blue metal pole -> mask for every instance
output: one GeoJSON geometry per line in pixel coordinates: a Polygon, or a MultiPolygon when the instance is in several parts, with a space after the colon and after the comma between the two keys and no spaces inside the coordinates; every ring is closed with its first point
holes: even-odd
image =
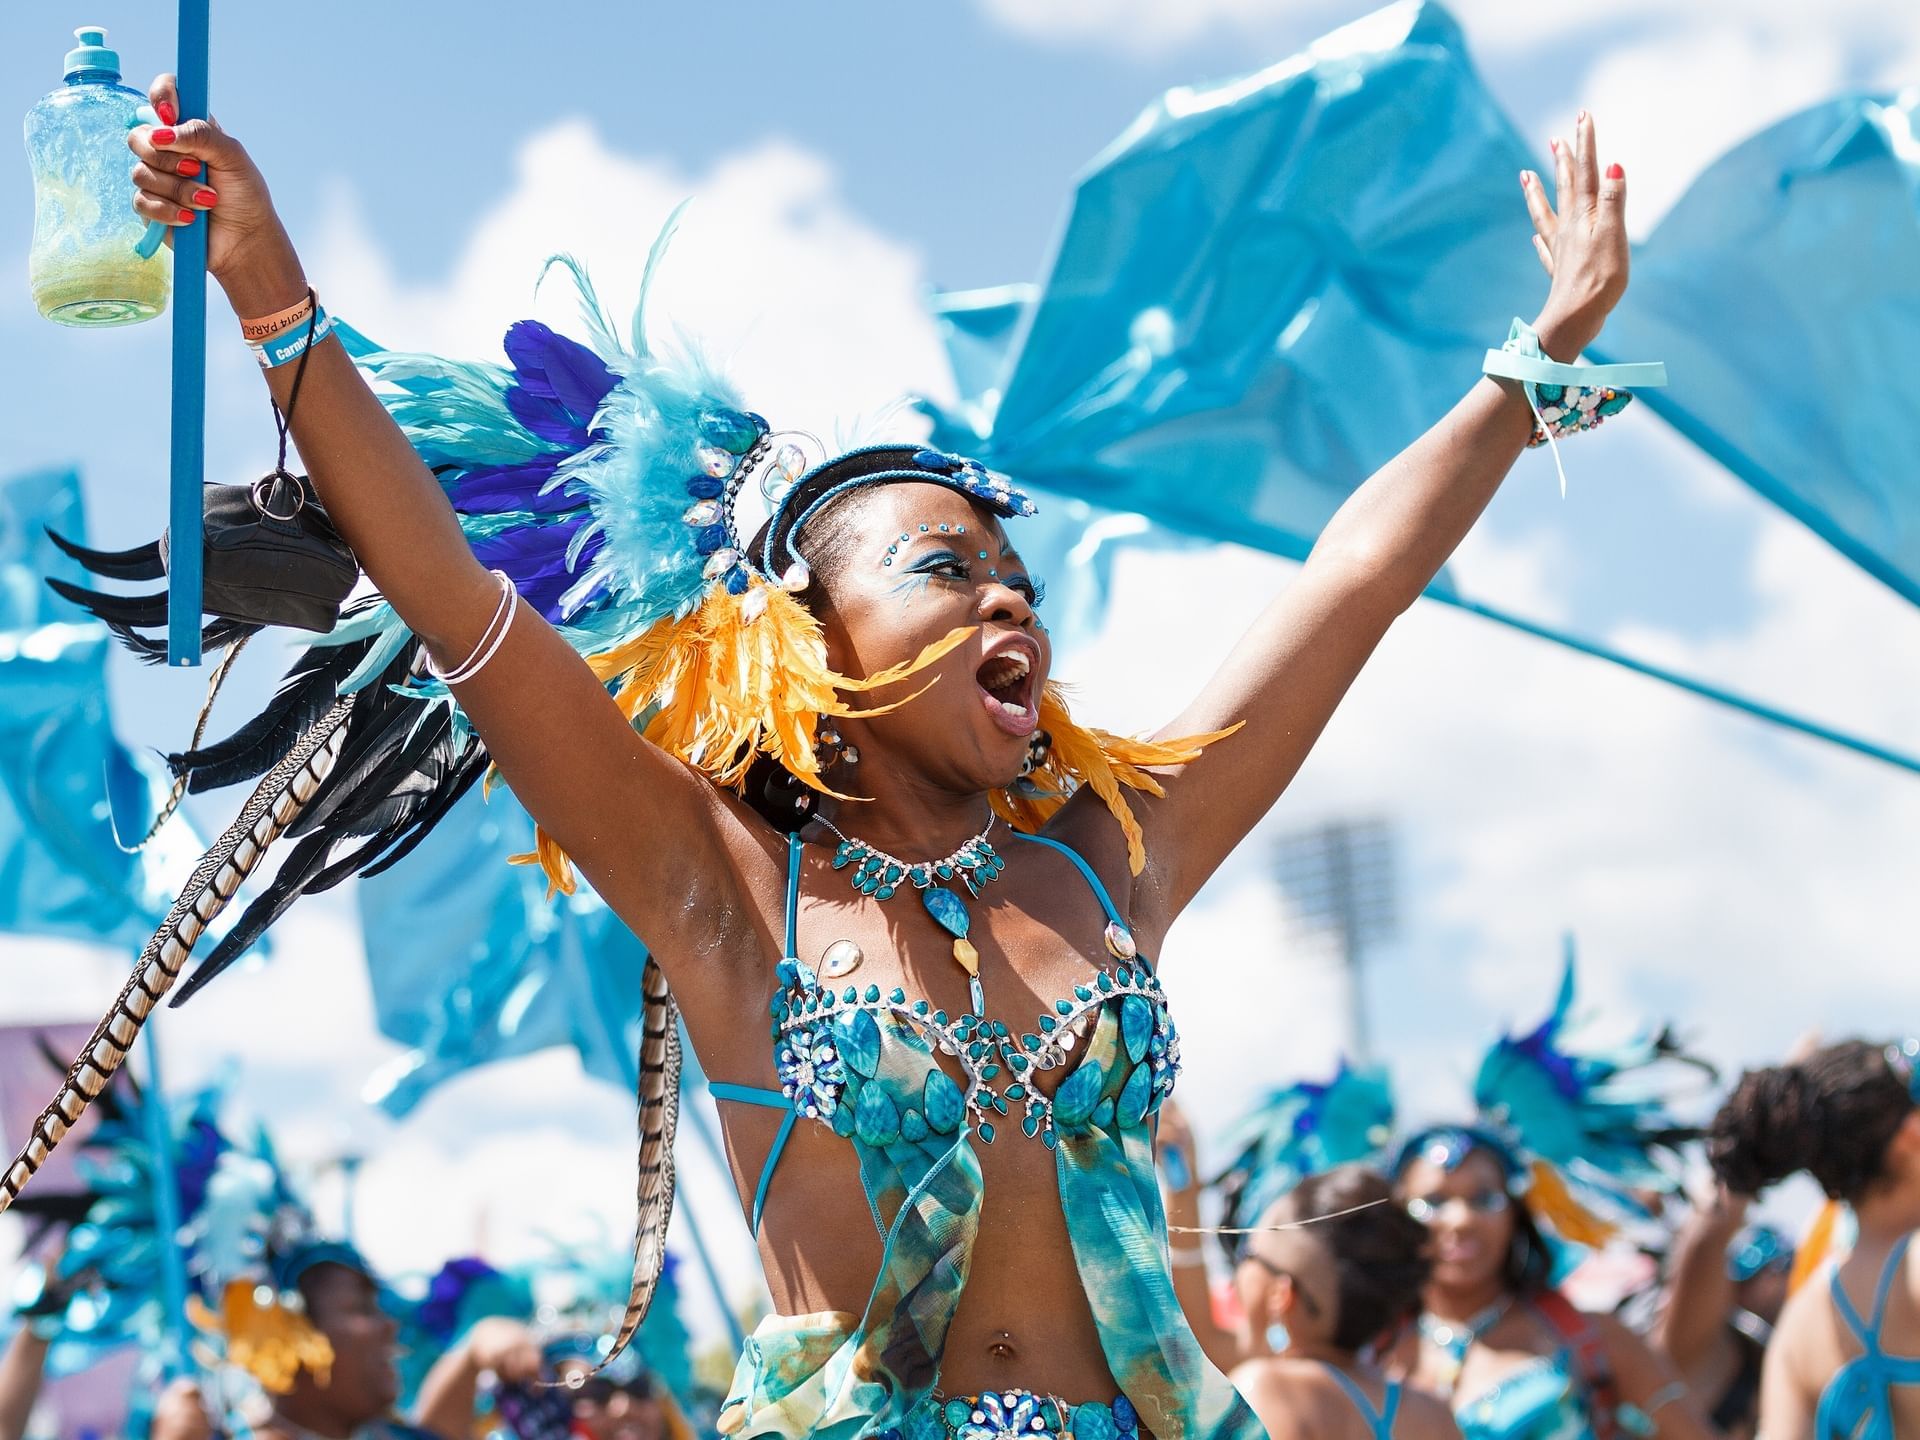
{"type": "Polygon", "coordinates": [[[1920,774],[1920,757],[1848,733],[1664,667],[1638,659],[1598,643],[1525,619],[1505,610],[1430,590],[1426,596],[1589,656],[1600,659],[1787,730],[1816,739],[1915,774],[1920,774]]]}
{"type": "Polygon", "coordinates": [[[169,1375],[181,1373],[186,1366],[187,1346],[186,1310],[188,1287],[184,1258],[176,1239],[181,1226],[170,1117],[163,1083],[157,1027],[149,1025],[143,1033],[147,1064],[147,1079],[142,1108],[149,1154],[165,1310],[163,1369],[169,1375]]]}
{"type": "MultiPolygon", "coordinates": [[[[200,629],[202,594],[202,496],[204,472],[207,217],[176,229],[174,244],[168,614],[168,665],[197,666],[201,661],[200,629]]],[[[179,0],[177,68],[181,120],[208,116],[210,0],[179,0]]]]}

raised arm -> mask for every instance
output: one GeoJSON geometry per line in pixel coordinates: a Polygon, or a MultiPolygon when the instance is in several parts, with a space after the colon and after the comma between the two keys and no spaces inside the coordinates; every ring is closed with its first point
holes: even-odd
{"type": "MultiPolygon", "coordinates": [[[[634,929],[658,946],[669,930],[684,954],[737,932],[743,907],[729,853],[753,857],[751,847],[729,847],[721,833],[737,820],[715,788],[639,738],[583,660],[536,612],[521,603],[494,659],[455,691],[514,793],[634,929]]],[[[447,497],[338,342],[328,338],[309,355],[292,421],[295,442],[330,516],[384,596],[442,665],[457,665],[474,650],[496,609],[501,590],[473,555],[447,497]]],[[[240,319],[270,316],[304,299],[309,283],[258,170],[237,141],[206,120],[134,130],[136,210],[169,226],[196,212],[209,221],[208,265],[240,319]]],[[[297,366],[288,363],[265,372],[274,399],[285,410],[297,366]]],[[[149,93],[163,120],[178,115],[173,79],[163,75],[149,93]]],[[[660,957],[677,983],[670,950],[660,957]]]]}
{"type": "Polygon", "coordinates": [[[1728,1272],[1727,1250],[1743,1221],[1750,1202],[1747,1197],[1733,1195],[1718,1186],[1710,1199],[1694,1209],[1676,1236],[1666,1290],[1649,1339],[1682,1374],[1690,1374],[1708,1358],[1716,1341],[1724,1334],[1738,1302],[1735,1283],[1728,1272]]]}
{"type": "Polygon", "coordinates": [[[1650,1440],[1718,1440],[1719,1433],[1702,1419],[1689,1392],[1672,1367],[1641,1338],[1612,1316],[1595,1316],[1591,1319],[1600,1333],[1617,1382],[1621,1400],[1636,1407],[1651,1422],[1650,1440]]]}
{"type": "MultiPolygon", "coordinates": [[[[1268,607],[1196,700],[1165,729],[1174,735],[1216,730],[1244,721],[1246,730],[1209,750],[1167,782],[1167,797],[1141,807],[1152,854],[1165,857],[1142,897],[1168,923],[1288,786],[1347,690],[1395,618],[1415,601],[1486,507],[1532,433],[1533,417],[1518,385],[1482,378],[1438,424],[1359,487],[1330,521],[1297,578],[1268,607]]],[[[1600,176],[1592,118],[1582,111],[1573,143],[1555,142],[1557,211],[1531,172],[1521,177],[1541,259],[1552,279],[1549,297],[1535,327],[1550,357],[1569,362],[1592,340],[1627,284],[1628,252],[1624,223],[1624,179],[1617,165],[1600,176]]]]}

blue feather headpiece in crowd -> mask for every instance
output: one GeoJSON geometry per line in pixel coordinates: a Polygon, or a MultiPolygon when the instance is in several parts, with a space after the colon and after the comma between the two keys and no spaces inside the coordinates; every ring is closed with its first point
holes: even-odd
{"type": "Polygon", "coordinates": [[[1378,1159],[1390,1143],[1396,1113],[1389,1074],[1381,1067],[1353,1068],[1343,1058],[1333,1076],[1324,1082],[1303,1081],[1272,1091],[1224,1137],[1233,1156],[1213,1184],[1223,1198],[1222,1241],[1230,1255],[1238,1256],[1246,1237],[1231,1232],[1253,1227],[1273,1204],[1306,1178],[1345,1163],[1378,1159]]]}
{"type": "Polygon", "coordinates": [[[1576,967],[1570,940],[1554,1009],[1533,1031],[1501,1036],[1484,1055],[1473,1086],[1477,1119],[1470,1124],[1432,1126],[1412,1134],[1399,1146],[1392,1168],[1397,1177],[1417,1158],[1452,1170],[1473,1153],[1489,1153],[1523,1193],[1530,1212],[1562,1239],[1587,1246],[1604,1243],[1620,1220],[1647,1215],[1635,1191],[1679,1192],[1683,1173],[1677,1147],[1697,1136],[1697,1128],[1680,1123],[1672,1111],[1671,1077],[1676,1066],[1690,1067],[1712,1078],[1713,1068],[1686,1054],[1666,1028],[1611,1047],[1581,1049],[1573,1043],[1576,967]]]}

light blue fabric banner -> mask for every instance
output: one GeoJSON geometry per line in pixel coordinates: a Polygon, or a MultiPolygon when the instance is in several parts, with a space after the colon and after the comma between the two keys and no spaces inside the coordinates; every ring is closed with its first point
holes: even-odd
{"type": "Polygon", "coordinates": [[[1467,61],[1458,27],[1438,6],[1401,3],[1331,34],[1306,53],[1244,80],[1168,92],[1098,159],[1079,183],[1059,250],[1036,300],[1012,289],[968,312],[968,339],[1011,333],[1012,349],[996,374],[977,358],[962,368],[968,400],[936,416],[938,443],[972,452],[1029,484],[1145,515],[1172,528],[1303,557],[1335,508],[1368,474],[1414,439],[1472,383],[1487,345],[1542,294],[1516,174],[1533,161],[1467,61]]]}
{"type": "Polygon", "coordinates": [[[508,866],[506,856],[533,849],[533,824],[511,794],[501,787],[484,803],[477,789],[462,800],[400,867],[356,884],[378,1024],[382,1033],[413,1051],[369,1081],[368,1098],[397,1116],[410,1110],[433,1086],[463,1069],[561,1044],[576,1048],[588,1073],[630,1091],[638,1046],[640,979],[646,951],[584,883],[576,897],[545,900],[546,879],[538,867],[508,866]]]}
{"type": "Polygon", "coordinates": [[[1802,112],[1738,145],[1701,175],[1636,253],[1631,288],[1601,339],[1608,356],[1666,359],[1676,383],[1640,397],[1719,462],[1909,601],[1920,601],[1920,416],[1909,393],[1920,350],[1920,88],[1898,100],[1846,95],[1802,112]]]}
{"type": "MultiPolygon", "coordinates": [[[[1186,549],[1205,542],[1170,530],[1139,514],[1108,509],[1081,498],[1030,485],[1040,513],[1015,525],[1010,535],[1025,565],[1047,588],[1041,613],[1058,655],[1095,639],[1104,621],[1115,561],[1123,549],[1186,549]]],[[[934,297],[931,308],[962,398],[957,409],[972,424],[987,424],[998,399],[998,383],[1037,294],[1033,286],[1010,286],[988,291],[955,292],[934,297]]]]}
{"type": "Polygon", "coordinates": [[[77,477],[69,470],[26,473],[0,482],[0,930],[133,946],[143,942],[168,900],[163,872],[171,847],[128,856],[114,839],[112,815],[137,839],[164,794],[163,776],[114,740],[106,695],[106,661],[112,641],[107,629],[56,598],[43,582],[49,574],[84,582],[82,571],[45,539],[45,527],[84,543],[85,526],[77,477]]]}

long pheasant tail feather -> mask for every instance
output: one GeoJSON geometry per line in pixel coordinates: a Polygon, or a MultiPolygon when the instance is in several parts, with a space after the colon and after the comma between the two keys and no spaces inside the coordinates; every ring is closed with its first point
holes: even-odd
{"type": "Polygon", "coordinates": [[[638,1109],[639,1140],[636,1226],[632,1278],[624,1318],[610,1350],[587,1375],[596,1375],[612,1364],[630,1343],[648,1313],[664,1267],[667,1234],[675,1195],[674,1145],[679,1105],[682,1061],[677,1004],[658,963],[649,956],[642,973],[642,1032],[639,1056],[638,1109]]]}
{"type": "Polygon", "coordinates": [[[153,1010],[178,979],[199,937],[230,901],[270,847],[319,790],[339,753],[353,699],[339,699],[262,778],[237,816],[203,856],[165,918],[145,946],[122,991],[72,1065],[58,1093],[36,1121],[27,1140],[0,1181],[0,1214],[15,1202],[61,1140],[98,1097],[124,1061],[153,1010]]]}

